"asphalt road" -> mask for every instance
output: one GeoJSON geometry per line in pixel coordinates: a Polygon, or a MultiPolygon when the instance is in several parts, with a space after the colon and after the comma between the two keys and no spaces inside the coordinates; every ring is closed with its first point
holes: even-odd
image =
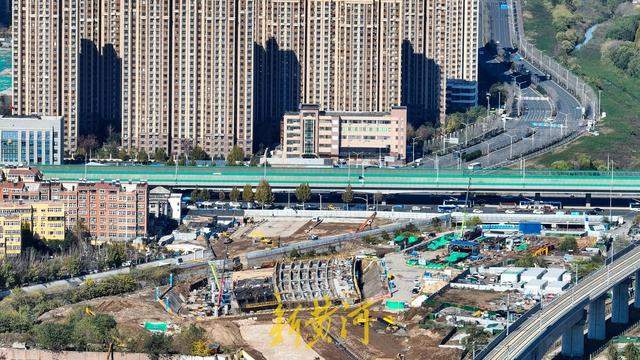
{"type": "MultiPolygon", "coordinates": [[[[482,167],[487,168],[505,165],[509,162],[525,156],[535,150],[544,149],[561,139],[568,134],[581,130],[584,126],[581,115],[580,104],[574,97],[553,81],[547,80],[544,73],[525,60],[521,58],[516,53],[512,55],[522,65],[523,69],[534,77],[542,79],[537,86],[525,87],[521,89],[522,102],[520,117],[506,120],[504,124],[504,133],[467,148],[463,151],[468,153],[478,150],[482,151],[482,157],[466,162],[459,160],[459,154],[454,152],[438,158],[438,167],[443,168],[465,167],[470,163],[479,163],[482,167]],[[541,123],[547,124],[543,127],[539,127],[541,123]]],[[[513,47],[510,36],[509,9],[501,8],[499,0],[487,0],[489,26],[491,38],[497,43],[498,47],[510,52],[513,47]]],[[[432,157],[423,159],[422,164],[426,167],[436,168],[436,159],[432,157]]],[[[508,77],[512,74],[510,70],[503,75],[508,77]]]]}

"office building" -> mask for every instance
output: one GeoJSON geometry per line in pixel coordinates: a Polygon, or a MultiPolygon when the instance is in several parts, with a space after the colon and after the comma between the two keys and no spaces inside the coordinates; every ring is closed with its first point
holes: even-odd
{"type": "Polygon", "coordinates": [[[10,256],[16,256],[21,253],[22,245],[22,226],[21,219],[16,216],[7,217],[3,216],[0,216],[0,259],[10,256]]]}
{"type": "Polygon", "coordinates": [[[76,149],[78,137],[88,133],[104,134],[107,126],[114,125],[121,130],[123,146],[129,149],[145,149],[148,154],[160,148],[173,155],[187,152],[198,144],[212,157],[225,157],[235,144],[248,155],[261,146],[271,146],[280,139],[279,125],[285,112],[298,111],[300,104],[318,104],[324,112],[389,112],[395,106],[406,106],[411,123],[443,120],[447,106],[470,106],[477,102],[477,84],[478,0],[148,0],[15,0],[14,5],[14,113],[65,116],[65,150],[72,152],[76,149]]]}
{"type": "Polygon", "coordinates": [[[63,118],[58,116],[53,117],[45,116],[35,116],[31,117],[0,117],[0,164],[7,165],[61,165],[63,157],[63,118]]]}
{"type": "Polygon", "coordinates": [[[406,160],[406,140],[407,110],[403,107],[392,107],[390,112],[335,112],[321,111],[319,105],[302,105],[300,111],[285,114],[283,121],[282,156],[286,158],[297,157],[318,157],[338,159],[352,157],[382,159],[386,157],[392,157],[397,160],[406,160]]]}

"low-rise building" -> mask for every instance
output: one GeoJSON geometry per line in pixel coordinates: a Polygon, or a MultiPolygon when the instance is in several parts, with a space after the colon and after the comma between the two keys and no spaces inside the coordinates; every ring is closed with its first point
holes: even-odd
{"type": "Polygon", "coordinates": [[[281,132],[282,158],[302,157],[341,158],[368,158],[381,159],[385,157],[392,157],[397,160],[406,160],[406,143],[407,111],[405,107],[393,107],[390,112],[339,112],[321,111],[318,105],[303,104],[298,112],[286,113],[283,118],[281,132]]]}
{"type": "Polygon", "coordinates": [[[181,210],[180,208],[181,204],[180,200],[182,195],[179,193],[172,193],[169,189],[159,186],[149,190],[149,214],[154,216],[157,218],[161,216],[168,217],[179,221],[181,210]]]}
{"type": "Polygon", "coordinates": [[[7,165],[33,165],[37,164],[50,165],[61,165],[63,157],[63,129],[62,125],[64,120],[62,116],[13,116],[0,118],[0,163],[7,165]]]}

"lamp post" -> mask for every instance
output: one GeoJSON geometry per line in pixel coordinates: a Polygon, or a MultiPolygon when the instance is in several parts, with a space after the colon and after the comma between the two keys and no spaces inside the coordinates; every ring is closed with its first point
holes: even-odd
{"type": "Polygon", "coordinates": [[[356,196],[352,197],[355,199],[359,199],[365,201],[367,211],[368,209],[368,195],[365,196],[367,197],[360,197],[356,196]]]}
{"type": "Polygon", "coordinates": [[[489,118],[490,108],[490,98],[491,96],[489,92],[486,93],[487,105],[487,119],[489,118]]]}
{"type": "Polygon", "coordinates": [[[507,133],[504,134],[510,138],[510,158],[514,157],[513,156],[513,140],[514,136],[507,133]]]}

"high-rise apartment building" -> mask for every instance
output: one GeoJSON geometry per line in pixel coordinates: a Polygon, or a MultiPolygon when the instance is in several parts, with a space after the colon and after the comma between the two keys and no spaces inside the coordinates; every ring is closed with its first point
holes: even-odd
{"type": "Polygon", "coordinates": [[[477,61],[479,35],[478,28],[479,0],[447,0],[448,11],[449,17],[447,45],[448,51],[445,70],[446,80],[446,95],[447,107],[453,110],[460,110],[476,105],[478,101],[477,86],[478,77],[477,70],[478,65],[477,61]]]}
{"type": "Polygon", "coordinates": [[[120,61],[118,53],[120,35],[120,0],[13,0],[13,114],[26,115],[65,116],[64,128],[65,150],[70,153],[76,150],[79,134],[104,133],[108,126],[115,126],[120,120],[120,72],[120,61]]]}
{"type": "Polygon", "coordinates": [[[226,156],[235,144],[249,154],[261,143],[268,147],[279,140],[281,118],[287,111],[297,111],[300,103],[318,104],[323,111],[387,112],[394,106],[406,105],[412,123],[442,119],[447,103],[471,105],[476,103],[478,0],[42,0],[15,0],[14,5],[14,113],[22,114],[64,115],[66,150],[74,151],[79,134],[104,132],[107,125],[120,124],[123,146],[133,149],[145,149],[149,154],[160,148],[171,154],[185,152],[198,144],[214,157],[226,156]]]}
{"type": "Polygon", "coordinates": [[[228,0],[199,1],[195,0],[154,1],[149,0],[125,1],[122,25],[122,134],[124,146],[152,152],[159,148],[174,154],[184,152],[198,144],[213,157],[225,157],[234,145],[238,145],[247,153],[251,153],[253,134],[253,33],[253,0],[232,1],[228,0]]]}

